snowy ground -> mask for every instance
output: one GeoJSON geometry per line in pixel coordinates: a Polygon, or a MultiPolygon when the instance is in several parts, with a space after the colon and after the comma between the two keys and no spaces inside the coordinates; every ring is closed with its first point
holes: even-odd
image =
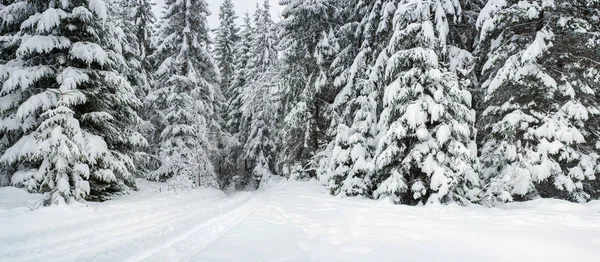
{"type": "Polygon", "coordinates": [[[244,192],[227,195],[215,190],[204,189],[178,193],[157,191],[158,184],[142,183],[142,191],[101,204],[58,206],[31,211],[23,206],[26,201],[38,198],[14,188],[0,188],[0,261],[283,261],[545,261],[600,261],[600,201],[584,204],[576,204],[555,200],[539,200],[526,203],[517,203],[501,208],[443,206],[429,207],[412,207],[392,205],[385,201],[335,198],[327,195],[325,189],[310,182],[279,182],[260,192],[244,192]]]}

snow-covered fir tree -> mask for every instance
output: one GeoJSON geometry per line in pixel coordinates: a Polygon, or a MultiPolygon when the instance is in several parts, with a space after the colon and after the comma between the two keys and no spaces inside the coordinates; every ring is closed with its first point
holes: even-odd
{"type": "Polygon", "coordinates": [[[254,77],[258,78],[273,66],[277,58],[277,49],[276,51],[277,39],[274,24],[271,17],[269,1],[265,0],[263,8],[258,7],[255,16],[255,24],[251,39],[248,62],[247,63],[245,72],[247,81],[251,82],[254,77]]]}
{"type": "MultiPolygon", "coordinates": [[[[3,1],[0,5],[0,85],[8,78],[10,70],[16,65],[8,63],[16,57],[16,50],[20,44],[21,37],[18,35],[21,23],[25,20],[32,14],[32,10],[30,9],[25,1],[3,1]]],[[[6,150],[22,136],[22,131],[15,127],[16,124],[12,117],[16,108],[14,99],[16,98],[2,90],[0,93],[0,155],[3,155],[6,150]]],[[[0,162],[0,186],[9,185],[11,176],[14,171],[11,166],[4,162],[0,162]]]]}
{"type": "MultiPolygon", "coordinates": [[[[3,31],[4,43],[14,44],[8,50],[13,54],[9,55],[10,61],[5,61],[0,79],[2,90],[0,94],[3,130],[9,139],[8,148],[1,157],[1,162],[12,167],[9,174],[12,184],[22,186],[34,180],[38,185],[47,180],[40,168],[40,159],[50,159],[51,150],[44,156],[37,151],[43,118],[39,115],[55,107],[58,101],[51,89],[73,92],[63,101],[72,108],[82,130],[85,145],[84,152],[89,170],[90,189],[86,199],[103,200],[135,186],[132,173],[135,169],[132,158],[137,146],[144,145],[144,139],[134,129],[140,120],[134,109],[141,104],[134,94],[134,90],[121,72],[125,72],[127,65],[122,55],[122,47],[117,40],[118,31],[110,21],[110,5],[101,0],[73,2],[16,1],[2,10],[26,10],[9,14],[10,26],[2,28],[13,32],[3,31]]],[[[50,188],[37,186],[31,190],[45,193],[50,188]]],[[[53,113],[46,113],[52,119],[53,113]]],[[[72,186],[78,181],[70,181],[72,186]]]]}
{"type": "Polygon", "coordinates": [[[247,84],[247,75],[246,71],[249,58],[252,40],[253,28],[252,21],[248,12],[243,19],[243,23],[239,35],[240,39],[235,45],[233,65],[233,69],[230,86],[225,91],[225,96],[227,100],[226,106],[224,107],[226,124],[226,130],[238,141],[238,145],[232,148],[226,159],[232,167],[228,176],[221,176],[222,182],[225,185],[231,186],[239,188],[244,187],[247,183],[248,178],[247,174],[249,170],[248,163],[240,157],[242,153],[243,143],[245,140],[245,136],[242,132],[242,128],[243,114],[242,109],[244,89],[247,84]]]}
{"type": "Polygon", "coordinates": [[[222,133],[218,111],[219,104],[223,97],[218,85],[219,81],[219,73],[216,65],[207,50],[209,42],[207,17],[210,13],[205,0],[189,0],[183,1],[169,0],[157,35],[159,44],[152,56],[153,61],[162,61],[156,72],[156,81],[155,88],[149,96],[157,115],[164,126],[159,127],[160,141],[159,157],[162,165],[156,170],[149,173],[148,178],[163,181],[167,180],[175,186],[191,187],[200,186],[217,186],[216,174],[211,158],[218,148],[218,138],[222,133]]]}
{"type": "Polygon", "coordinates": [[[157,144],[156,137],[154,136],[155,128],[152,119],[153,115],[147,96],[152,88],[154,67],[153,62],[149,59],[149,55],[153,52],[153,40],[157,19],[155,15],[152,11],[152,3],[148,0],[135,0],[132,10],[134,26],[133,30],[137,43],[140,65],[140,70],[139,75],[145,76],[145,80],[139,83],[141,90],[137,92],[143,95],[141,98],[143,105],[140,111],[140,115],[145,122],[138,127],[148,141],[149,145],[146,152],[140,152],[137,157],[140,172],[147,172],[154,169],[158,164],[157,159],[152,156],[153,150],[157,144]]]}
{"type": "Polygon", "coordinates": [[[542,0],[536,1],[492,0],[487,2],[479,17],[478,24],[481,34],[481,42],[478,51],[483,61],[480,66],[486,107],[480,119],[485,129],[481,161],[485,168],[481,174],[487,185],[486,200],[495,201],[526,200],[536,196],[561,198],[576,201],[583,201],[600,196],[597,174],[600,170],[598,151],[600,145],[598,127],[600,110],[598,100],[600,81],[600,40],[599,29],[600,1],[542,0]]]}
{"type": "MultiPolygon", "coordinates": [[[[237,87],[229,88],[232,84],[235,72],[235,65],[237,61],[235,61],[237,44],[240,40],[238,24],[237,26],[236,21],[237,17],[234,10],[234,3],[230,0],[225,0],[219,8],[219,19],[220,23],[218,28],[214,30],[216,35],[215,42],[211,51],[214,55],[221,74],[221,78],[220,87],[225,96],[226,102],[232,102],[235,104],[224,104],[220,107],[224,110],[220,112],[224,119],[223,126],[226,127],[231,120],[229,116],[241,112],[240,105],[235,103],[241,101],[239,95],[237,87]],[[235,105],[239,106],[234,109],[235,105]]],[[[221,146],[221,156],[218,160],[218,165],[220,181],[223,185],[227,185],[232,177],[236,176],[237,170],[237,164],[240,151],[238,147],[240,145],[234,129],[233,136],[226,136],[222,137],[221,146]]],[[[232,121],[235,122],[240,119],[232,121]]]]}
{"type": "Polygon", "coordinates": [[[49,192],[43,204],[45,205],[67,203],[74,201],[84,201],[85,197],[90,193],[90,185],[88,181],[90,174],[90,170],[86,158],[84,137],[78,121],[74,117],[74,112],[67,107],[66,103],[59,102],[58,107],[48,111],[41,115],[44,120],[40,125],[37,131],[37,147],[32,157],[37,162],[41,163],[36,174],[22,183],[29,191],[36,191],[49,192]]]}
{"type": "Polygon", "coordinates": [[[219,19],[220,23],[218,28],[215,31],[215,39],[213,52],[221,74],[221,90],[225,93],[229,88],[230,83],[231,85],[234,69],[235,46],[239,39],[238,32],[239,30],[235,21],[237,17],[235,13],[233,1],[231,0],[225,0],[221,5],[219,11],[219,19]]]}
{"type": "Polygon", "coordinates": [[[385,89],[383,100],[383,110],[379,118],[379,126],[382,135],[378,147],[376,158],[376,175],[373,179],[378,185],[373,197],[380,198],[388,195],[396,203],[415,204],[429,202],[452,202],[465,203],[477,196],[479,186],[474,145],[475,132],[474,128],[475,112],[470,108],[471,95],[465,88],[466,83],[455,73],[447,68],[448,63],[444,61],[448,53],[447,39],[448,23],[462,9],[457,1],[434,1],[413,0],[399,2],[394,17],[394,34],[390,40],[386,52],[381,54],[386,60],[385,76],[389,84],[385,89]]]}
{"type": "Polygon", "coordinates": [[[279,128],[281,148],[278,159],[280,171],[285,175],[300,178],[316,175],[317,162],[313,161],[319,150],[330,142],[331,137],[326,135],[331,121],[331,107],[336,91],[331,81],[324,81],[322,77],[324,68],[319,65],[326,65],[332,61],[317,61],[320,57],[329,59],[333,57],[320,56],[318,49],[323,42],[324,34],[328,36],[334,24],[335,10],[333,0],[281,0],[279,4],[286,5],[282,13],[284,19],[279,23],[283,31],[279,46],[282,61],[280,77],[281,82],[280,99],[282,116],[279,121],[279,128]]]}
{"type": "Polygon", "coordinates": [[[240,38],[235,47],[235,52],[233,64],[233,74],[231,78],[231,83],[229,87],[225,92],[228,99],[227,106],[228,119],[227,126],[228,131],[233,135],[238,134],[240,129],[242,95],[245,84],[246,86],[248,73],[246,71],[250,55],[250,51],[252,47],[252,34],[254,30],[250,16],[247,12],[243,19],[243,24],[240,33],[240,38]]]}
{"type": "Polygon", "coordinates": [[[140,51],[140,57],[143,64],[142,65],[147,72],[151,68],[148,60],[147,62],[147,57],[151,54],[153,50],[152,43],[152,38],[154,31],[154,27],[157,20],[156,16],[152,11],[152,7],[153,3],[148,0],[136,0],[136,3],[133,7],[133,18],[135,27],[134,29],[136,37],[138,42],[138,46],[140,51]]]}
{"type": "MultiPolygon", "coordinates": [[[[150,82],[150,75],[147,70],[150,68],[145,60],[147,49],[149,46],[149,31],[147,31],[151,25],[143,25],[143,23],[152,22],[153,16],[146,15],[144,8],[150,8],[150,4],[144,5],[144,0],[120,0],[115,3],[114,8],[116,31],[118,44],[121,46],[123,57],[125,58],[127,65],[124,72],[135,91],[136,96],[140,101],[144,101],[151,89],[150,82]],[[138,36],[142,36],[141,40],[138,36]]],[[[149,146],[145,146],[135,153],[135,164],[137,167],[137,175],[140,176],[147,172],[156,164],[153,157],[149,154],[149,146]]],[[[152,140],[152,135],[153,128],[150,121],[141,121],[136,127],[136,130],[143,134],[145,140],[143,145],[146,145],[148,139],[152,140]]],[[[137,107],[138,113],[144,120],[150,118],[145,107],[142,105],[137,107]]]]}
{"type": "Polygon", "coordinates": [[[347,5],[355,8],[354,14],[359,22],[350,20],[340,31],[348,31],[346,34],[350,41],[340,53],[334,62],[336,66],[346,60],[350,60],[350,64],[342,67],[343,70],[335,80],[335,84],[341,86],[341,90],[335,99],[334,107],[338,113],[338,123],[334,126],[336,135],[333,145],[332,153],[329,159],[329,170],[322,179],[328,180],[331,193],[335,195],[350,196],[359,195],[371,197],[374,185],[371,180],[375,170],[374,159],[377,142],[377,123],[382,93],[382,87],[380,79],[383,74],[381,66],[375,67],[377,55],[384,49],[377,39],[389,39],[392,26],[392,19],[397,1],[373,1],[347,5]],[[351,39],[355,34],[357,39],[351,39]]]}
{"type": "MultiPolygon", "coordinates": [[[[115,17],[114,21],[117,26],[117,40],[122,48],[122,52],[127,64],[125,72],[129,81],[134,89],[136,95],[140,101],[145,102],[146,98],[151,88],[152,77],[151,76],[152,68],[147,60],[148,51],[151,48],[150,39],[152,31],[152,24],[155,20],[154,16],[151,12],[151,4],[144,0],[120,0],[115,3],[115,17]]],[[[151,154],[150,144],[135,154],[135,163],[137,167],[137,175],[142,176],[158,164],[156,160],[151,154]]],[[[144,137],[148,141],[155,142],[152,135],[154,128],[151,122],[147,102],[138,108],[138,113],[144,121],[139,123],[136,128],[144,137]]]]}
{"type": "Polygon", "coordinates": [[[275,98],[276,80],[277,71],[275,67],[277,59],[277,52],[276,48],[277,41],[275,27],[271,17],[269,1],[265,1],[262,8],[257,8],[255,19],[256,23],[251,37],[250,48],[244,76],[246,83],[242,89],[240,131],[238,135],[242,144],[244,167],[249,175],[241,181],[257,186],[270,177],[273,172],[275,158],[274,154],[275,138],[274,122],[277,110],[275,98]]]}
{"type": "Polygon", "coordinates": [[[150,90],[150,86],[146,69],[143,65],[143,60],[142,51],[143,53],[149,44],[142,39],[138,39],[138,26],[137,21],[141,6],[139,0],[119,0],[113,5],[114,21],[116,27],[117,41],[121,47],[123,55],[127,62],[126,75],[136,91],[136,95],[143,100],[150,90]]]}
{"type": "Polygon", "coordinates": [[[276,113],[277,109],[274,91],[277,84],[273,75],[276,75],[275,68],[271,67],[270,69],[253,78],[252,83],[247,86],[244,91],[242,110],[242,114],[244,119],[244,127],[246,136],[243,146],[243,152],[242,156],[249,168],[251,168],[251,175],[246,183],[258,187],[263,183],[268,181],[274,173],[275,149],[275,127],[276,113]]]}

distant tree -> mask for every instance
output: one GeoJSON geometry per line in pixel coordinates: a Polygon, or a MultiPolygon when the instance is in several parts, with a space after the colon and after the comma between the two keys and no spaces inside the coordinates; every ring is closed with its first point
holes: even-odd
{"type": "Polygon", "coordinates": [[[216,34],[213,53],[214,53],[221,75],[221,88],[222,92],[226,92],[231,84],[234,71],[234,65],[235,47],[240,38],[238,34],[239,32],[236,22],[237,17],[234,10],[234,5],[232,0],[225,0],[220,7],[219,15],[220,25],[215,31],[216,34]]]}
{"type": "Polygon", "coordinates": [[[241,158],[245,136],[242,131],[243,114],[242,109],[244,90],[248,81],[247,65],[250,58],[250,52],[252,40],[253,28],[252,22],[248,12],[245,15],[240,33],[240,39],[235,46],[233,69],[231,83],[226,91],[227,102],[224,108],[226,124],[226,129],[239,144],[232,147],[226,159],[228,165],[230,166],[229,171],[229,175],[222,175],[222,183],[227,186],[239,187],[244,187],[248,182],[247,170],[246,166],[248,166],[247,161],[241,158]]]}

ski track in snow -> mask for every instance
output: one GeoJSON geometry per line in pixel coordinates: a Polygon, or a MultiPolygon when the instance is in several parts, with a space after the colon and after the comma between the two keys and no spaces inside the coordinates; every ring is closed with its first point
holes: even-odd
{"type": "Polygon", "coordinates": [[[261,205],[260,199],[247,191],[227,196],[223,194],[202,195],[203,198],[181,198],[175,203],[171,201],[157,205],[137,203],[122,204],[117,211],[111,211],[90,219],[83,219],[70,223],[52,225],[43,229],[18,231],[0,235],[0,261],[179,261],[183,255],[210,243],[249,215],[261,205]]]}
{"type": "MultiPolygon", "coordinates": [[[[584,204],[575,204],[557,200],[537,200],[524,203],[515,203],[499,208],[444,206],[410,207],[357,198],[344,199],[328,196],[325,188],[306,182],[279,182],[255,192],[241,192],[228,195],[215,190],[203,189],[180,193],[140,191],[105,203],[91,203],[89,207],[77,205],[44,208],[31,212],[5,199],[0,204],[0,261],[207,261],[211,262],[230,261],[298,261],[503,261],[595,261],[600,255],[600,201],[584,204]]],[[[16,192],[0,190],[0,198],[16,192]]],[[[21,199],[33,199],[25,194],[21,199]]]]}

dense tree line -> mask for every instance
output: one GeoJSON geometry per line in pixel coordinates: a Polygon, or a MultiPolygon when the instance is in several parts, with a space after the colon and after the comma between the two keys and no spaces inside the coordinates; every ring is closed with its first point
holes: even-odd
{"type": "Polygon", "coordinates": [[[600,139],[599,122],[600,62],[600,0],[281,0],[283,20],[274,22],[268,0],[258,4],[256,12],[237,17],[232,0],[224,0],[218,11],[220,25],[211,32],[206,19],[211,14],[206,0],[168,1],[158,25],[147,0],[87,0],[52,2],[29,0],[7,0],[0,5],[0,185],[21,186],[32,192],[47,193],[46,204],[88,200],[104,200],[136,188],[134,177],[162,181],[177,189],[201,186],[238,189],[256,189],[276,175],[296,179],[316,178],[329,188],[332,195],[390,198],[393,202],[414,205],[430,203],[488,204],[551,197],[581,202],[600,196],[600,139]]]}

